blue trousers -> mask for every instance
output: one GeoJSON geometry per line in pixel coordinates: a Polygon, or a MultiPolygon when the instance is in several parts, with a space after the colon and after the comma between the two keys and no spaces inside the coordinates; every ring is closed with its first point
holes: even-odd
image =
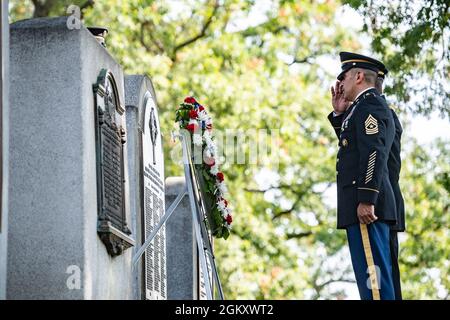
{"type": "Polygon", "coordinates": [[[369,225],[361,224],[354,224],[347,227],[347,235],[350,251],[352,263],[359,292],[362,300],[395,300],[394,286],[392,274],[392,264],[390,248],[390,226],[383,222],[375,222],[369,225]]]}
{"type": "Polygon", "coordinates": [[[398,238],[397,236],[398,232],[394,230],[390,230],[390,248],[392,264],[392,272],[393,280],[395,295],[395,299],[398,300],[402,300],[401,283],[399,266],[398,257],[399,248],[398,242],[398,238]]]}

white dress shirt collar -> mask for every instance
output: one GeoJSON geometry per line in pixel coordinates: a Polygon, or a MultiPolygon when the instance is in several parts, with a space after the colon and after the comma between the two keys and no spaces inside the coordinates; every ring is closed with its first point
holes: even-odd
{"type": "Polygon", "coordinates": [[[375,89],[375,87],[370,87],[368,88],[367,88],[359,93],[355,98],[354,101],[358,99],[358,97],[359,97],[364,93],[368,91],[368,90],[375,89]]]}

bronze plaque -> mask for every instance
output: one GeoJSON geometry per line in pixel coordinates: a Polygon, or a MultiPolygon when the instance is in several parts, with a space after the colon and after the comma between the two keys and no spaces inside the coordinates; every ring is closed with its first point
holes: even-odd
{"type": "Polygon", "coordinates": [[[120,103],[117,87],[113,74],[107,70],[102,70],[94,87],[96,114],[96,137],[97,171],[98,224],[97,228],[98,234],[104,243],[110,255],[114,256],[119,255],[126,249],[134,245],[134,240],[130,237],[131,232],[127,226],[125,208],[125,188],[124,165],[125,123],[124,114],[125,109],[120,103]]]}

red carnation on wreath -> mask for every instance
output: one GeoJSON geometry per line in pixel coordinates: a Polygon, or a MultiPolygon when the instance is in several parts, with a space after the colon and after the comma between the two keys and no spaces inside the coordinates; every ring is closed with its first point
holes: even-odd
{"type": "Polygon", "coordinates": [[[219,201],[223,201],[226,207],[228,206],[228,204],[227,200],[222,197],[220,197],[219,201]]]}
{"type": "Polygon", "coordinates": [[[197,103],[196,99],[193,97],[189,97],[185,98],[184,102],[186,103],[193,104],[197,103]]]}
{"type": "Polygon", "coordinates": [[[186,129],[193,133],[196,129],[198,126],[194,124],[188,124],[186,127],[186,129]]]}
{"type": "Polygon", "coordinates": [[[216,176],[217,178],[220,182],[224,181],[224,174],[221,172],[219,172],[219,174],[218,172],[216,176]]]}
{"type": "Polygon", "coordinates": [[[189,116],[191,119],[195,119],[199,116],[198,115],[197,111],[193,109],[194,110],[190,110],[189,112],[189,116]]]}

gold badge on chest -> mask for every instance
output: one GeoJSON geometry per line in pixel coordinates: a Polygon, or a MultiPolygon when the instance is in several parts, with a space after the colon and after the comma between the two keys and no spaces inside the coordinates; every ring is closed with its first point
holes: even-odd
{"type": "Polygon", "coordinates": [[[342,145],[345,147],[347,147],[348,143],[348,140],[344,138],[342,141],[342,145]]]}

